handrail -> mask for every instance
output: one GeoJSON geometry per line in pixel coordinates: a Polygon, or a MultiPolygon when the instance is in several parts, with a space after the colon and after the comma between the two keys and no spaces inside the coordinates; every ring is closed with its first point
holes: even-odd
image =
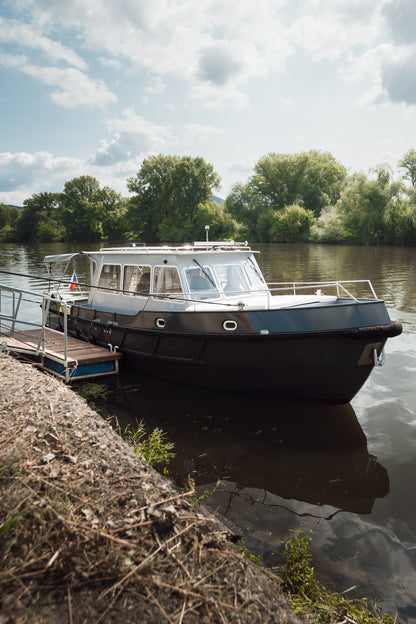
{"type": "MultiPolygon", "coordinates": [[[[185,303],[187,301],[193,304],[193,310],[200,304],[223,308],[225,307],[243,309],[253,296],[265,297],[264,307],[270,310],[274,297],[289,293],[299,297],[302,293],[306,294],[312,290],[314,295],[319,296],[324,295],[322,289],[335,288],[337,298],[344,296],[357,303],[358,299],[351,291],[350,285],[366,285],[374,299],[378,299],[370,280],[337,280],[321,282],[270,282],[263,288],[241,291],[241,290],[224,293],[220,291],[216,293],[211,290],[207,291],[171,293],[151,292],[143,296],[147,299],[141,310],[148,308],[148,303],[152,298],[168,301],[185,303]],[[218,298],[212,299],[215,294],[218,294],[218,298]]],[[[54,296],[52,292],[42,294],[27,290],[0,284],[0,312],[1,314],[3,291],[11,293],[12,301],[12,314],[15,318],[9,318],[11,325],[8,331],[13,331],[17,322],[21,323],[25,321],[18,321],[17,317],[25,295],[41,299],[42,321],[39,326],[42,330],[38,349],[44,349],[44,330],[51,301],[62,305],[64,312],[63,316],[65,341],[65,364],[68,360],[67,347],[67,306],[75,303],[86,295],[81,291],[58,291],[58,297],[54,296]]],[[[78,284],[82,286],[114,293],[140,296],[139,293],[88,284],[78,284]]]]}
{"type": "MultiPolygon", "coordinates": [[[[17,329],[18,325],[39,330],[39,337],[36,349],[36,355],[42,354],[46,354],[45,343],[45,334],[47,318],[49,311],[50,303],[58,301],[54,297],[44,293],[39,293],[2,284],[0,284],[0,337],[3,336],[17,339],[23,344],[25,344],[25,338],[22,330],[17,329]],[[39,304],[40,310],[40,317],[38,322],[19,317],[19,313],[24,313],[24,307],[21,302],[39,304]],[[6,299],[9,296],[9,310],[4,310],[7,304],[6,299]],[[23,295],[32,297],[32,299],[25,299],[23,295]],[[16,305],[16,297],[18,301],[16,305]]],[[[68,347],[68,322],[67,305],[64,300],[59,300],[63,307],[64,315],[64,321],[63,332],[58,332],[64,334],[64,359],[65,374],[68,382],[69,370],[68,347]]]]}

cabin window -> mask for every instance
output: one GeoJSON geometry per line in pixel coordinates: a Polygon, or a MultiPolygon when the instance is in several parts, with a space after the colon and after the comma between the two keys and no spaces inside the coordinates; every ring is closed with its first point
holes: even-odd
{"type": "Polygon", "coordinates": [[[201,293],[201,298],[205,298],[214,296],[210,293],[218,293],[211,270],[208,266],[204,266],[203,269],[197,266],[193,266],[186,269],[185,272],[189,293],[201,293]]]}
{"type": "Polygon", "coordinates": [[[136,295],[148,296],[150,290],[151,266],[136,265],[134,266],[125,266],[124,270],[123,293],[125,295],[131,296],[136,295]]]}
{"type": "Polygon", "coordinates": [[[267,287],[261,272],[255,263],[249,258],[244,263],[244,267],[250,284],[253,290],[260,290],[264,291],[267,287]]]}
{"type": "Polygon", "coordinates": [[[116,265],[104,264],[102,268],[98,286],[99,290],[103,289],[109,290],[113,289],[118,290],[120,289],[120,285],[121,269],[120,265],[116,265]]]}
{"type": "Polygon", "coordinates": [[[249,290],[247,279],[240,264],[230,264],[228,265],[216,265],[215,268],[221,286],[226,296],[233,296],[240,292],[247,291],[249,290]]]}
{"type": "Polygon", "coordinates": [[[177,267],[173,266],[156,266],[154,270],[153,293],[156,295],[157,293],[164,294],[172,294],[183,293],[183,291],[177,267]]]}

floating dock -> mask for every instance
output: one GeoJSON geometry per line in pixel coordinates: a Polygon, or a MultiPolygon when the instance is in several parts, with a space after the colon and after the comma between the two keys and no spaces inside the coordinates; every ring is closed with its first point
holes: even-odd
{"type": "Polygon", "coordinates": [[[64,327],[62,332],[46,327],[49,296],[0,285],[0,351],[17,355],[33,361],[36,365],[69,383],[73,380],[119,374],[119,361],[123,356],[110,345],[106,348],[69,336],[67,330],[66,313],[64,327]],[[27,295],[41,299],[39,307],[42,311],[42,320],[35,322],[26,320],[23,310],[27,295]]]}
{"type": "Polygon", "coordinates": [[[17,336],[11,337],[0,333],[0,350],[28,357],[40,367],[69,382],[75,379],[117,374],[119,369],[119,364],[122,354],[72,337],[67,336],[67,356],[65,360],[64,334],[44,327],[44,339],[41,338],[41,330],[21,330],[17,336]]]}

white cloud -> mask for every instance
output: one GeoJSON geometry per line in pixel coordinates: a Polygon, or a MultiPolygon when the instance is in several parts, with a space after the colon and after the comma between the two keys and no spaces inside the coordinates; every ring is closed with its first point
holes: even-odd
{"type": "Polygon", "coordinates": [[[279,13],[286,4],[284,0],[259,0],[254,4],[248,0],[229,0],[226,5],[218,0],[207,0],[199,4],[191,0],[156,0],[140,3],[130,0],[120,0],[116,3],[105,0],[67,0],[64,5],[43,0],[21,0],[18,6],[31,10],[34,22],[46,29],[52,26],[75,30],[82,45],[96,51],[107,64],[118,60],[138,72],[145,71],[162,78],[169,74],[189,82],[192,96],[209,105],[219,106],[222,99],[226,105],[239,106],[246,100],[242,90],[251,76],[266,76],[281,69],[294,50],[287,31],[280,21],[279,13]],[[207,88],[207,83],[215,88],[207,88]]]}
{"type": "Polygon", "coordinates": [[[151,122],[136,114],[132,108],[123,110],[123,118],[112,119],[107,122],[107,128],[112,136],[110,140],[102,140],[91,162],[97,165],[105,166],[133,159],[135,162],[138,156],[142,157],[151,152],[163,150],[167,143],[171,138],[171,130],[168,126],[164,126],[151,122]]]}
{"type": "Polygon", "coordinates": [[[0,16],[0,43],[7,44],[15,44],[23,48],[40,51],[45,55],[50,62],[55,62],[63,61],[81,70],[86,70],[86,63],[78,54],[66,46],[45,36],[42,36],[34,26],[14,20],[4,19],[0,16]]]}
{"type": "Polygon", "coordinates": [[[294,40],[298,46],[308,52],[314,60],[328,59],[333,61],[337,59],[345,52],[358,44],[364,44],[368,46],[379,34],[382,24],[382,12],[383,4],[387,1],[374,2],[374,0],[338,0],[334,2],[330,0],[310,0],[305,3],[302,16],[295,20],[290,29],[294,40]]]}
{"type": "Polygon", "coordinates": [[[77,175],[81,175],[83,171],[83,163],[78,159],[54,156],[48,152],[37,152],[32,154],[25,152],[11,153],[5,152],[0,154],[0,201],[10,202],[19,204],[34,193],[62,190],[64,181],[77,175]]]}
{"type": "Polygon", "coordinates": [[[24,56],[0,54],[0,64],[9,68],[14,68],[50,86],[55,88],[51,93],[51,98],[56,104],[68,108],[76,108],[80,106],[97,107],[103,108],[109,103],[118,101],[116,95],[109,90],[102,80],[92,80],[85,74],[77,69],[73,68],[44,67],[36,65],[30,64],[24,56]]]}
{"type": "Polygon", "coordinates": [[[394,41],[399,44],[412,44],[416,43],[416,3],[412,0],[393,0],[388,2],[384,8],[383,12],[394,41]]]}

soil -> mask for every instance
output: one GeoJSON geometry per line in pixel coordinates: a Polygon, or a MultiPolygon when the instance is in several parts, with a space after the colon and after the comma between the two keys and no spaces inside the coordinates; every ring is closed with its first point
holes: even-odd
{"type": "Polygon", "coordinates": [[[278,578],[252,563],[238,551],[230,540],[232,536],[219,519],[189,501],[193,491],[180,492],[165,478],[140,459],[129,444],[80,397],[62,382],[6,354],[0,355],[0,624],[59,624],[199,623],[266,623],[299,624],[300,620],[292,612],[280,590],[278,578]]]}

